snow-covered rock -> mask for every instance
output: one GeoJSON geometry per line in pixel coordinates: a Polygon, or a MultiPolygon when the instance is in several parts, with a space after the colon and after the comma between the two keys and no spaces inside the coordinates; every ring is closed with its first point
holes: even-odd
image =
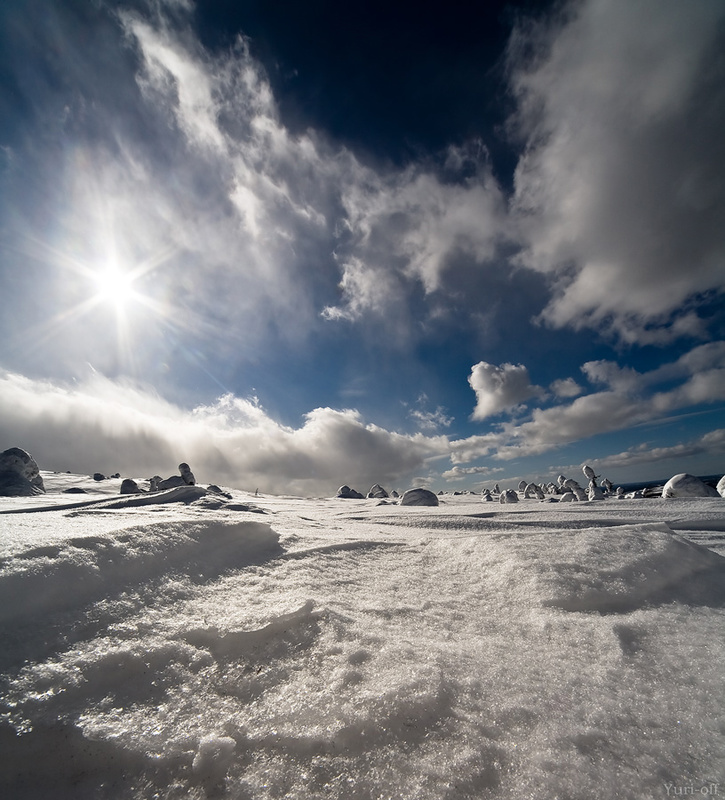
{"type": "Polygon", "coordinates": [[[559,502],[573,502],[579,499],[571,492],[566,492],[559,496],[559,502]]]}
{"type": "Polygon", "coordinates": [[[513,489],[508,489],[500,493],[499,500],[500,504],[511,503],[516,503],[519,501],[518,494],[513,489]]]}
{"type": "Polygon", "coordinates": [[[33,457],[26,451],[17,447],[12,447],[0,453],[0,496],[29,496],[45,492],[43,481],[37,464],[33,457]]]}
{"type": "Polygon", "coordinates": [[[595,485],[590,485],[587,493],[589,501],[601,500],[605,500],[604,492],[602,488],[595,485]]]}
{"type": "Polygon", "coordinates": [[[368,493],[368,498],[373,498],[384,499],[389,497],[388,493],[383,487],[376,483],[371,488],[368,493]]]}
{"type": "Polygon", "coordinates": [[[339,498],[350,499],[364,499],[364,496],[359,492],[351,488],[347,485],[344,485],[339,488],[336,496],[339,498]]]}
{"type": "Polygon", "coordinates": [[[682,473],[672,477],[665,485],[662,491],[662,497],[667,498],[708,497],[716,497],[720,496],[718,491],[695,476],[686,473],[682,473]]]}
{"type": "Polygon", "coordinates": [[[439,506],[439,501],[437,495],[433,492],[424,488],[415,488],[405,491],[400,502],[401,505],[423,506],[439,506]]]}
{"type": "Polygon", "coordinates": [[[195,485],[196,481],[194,476],[190,469],[189,465],[183,461],[178,468],[181,476],[183,480],[186,485],[195,485]]]}
{"type": "Polygon", "coordinates": [[[725,476],[723,476],[719,481],[717,485],[716,489],[721,496],[725,498],[725,476]]]}
{"type": "Polygon", "coordinates": [[[157,491],[161,491],[187,485],[183,478],[179,475],[173,475],[166,479],[159,479],[152,485],[155,485],[157,491]]]}
{"type": "Polygon", "coordinates": [[[155,476],[150,479],[150,492],[161,491],[182,486],[192,486],[196,484],[195,478],[187,463],[183,462],[178,466],[180,475],[173,475],[166,479],[163,479],[159,476],[155,476]]]}

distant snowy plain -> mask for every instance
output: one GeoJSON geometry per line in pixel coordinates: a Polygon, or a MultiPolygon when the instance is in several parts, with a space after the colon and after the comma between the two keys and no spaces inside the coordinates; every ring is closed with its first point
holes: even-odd
{"type": "Polygon", "coordinates": [[[658,798],[725,793],[725,499],[631,500],[560,504],[531,500],[500,506],[470,495],[444,496],[438,508],[380,505],[378,500],[305,499],[233,493],[232,501],[208,495],[192,502],[152,502],[117,497],[120,481],[97,483],[79,476],[42,473],[49,493],[37,498],[4,498],[0,505],[0,795],[10,798],[349,798],[658,798]],[[92,495],[60,494],[71,485],[85,487],[92,495]]]}

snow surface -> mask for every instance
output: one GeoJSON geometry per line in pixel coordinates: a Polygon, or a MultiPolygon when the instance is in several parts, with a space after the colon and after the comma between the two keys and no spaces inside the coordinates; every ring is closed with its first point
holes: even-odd
{"type": "Polygon", "coordinates": [[[722,498],[613,500],[561,504],[525,499],[514,505],[483,503],[475,496],[443,496],[437,508],[402,507],[388,501],[264,496],[160,493],[152,505],[137,505],[116,496],[120,483],[43,472],[48,495],[0,500],[0,795],[15,798],[442,798],[640,798],[725,793],[725,502],[722,498]],[[60,494],[74,484],[94,494],[60,494]]]}

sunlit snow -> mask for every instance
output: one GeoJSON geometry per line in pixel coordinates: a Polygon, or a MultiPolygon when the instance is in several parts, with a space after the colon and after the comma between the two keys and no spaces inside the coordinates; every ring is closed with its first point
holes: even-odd
{"type": "Polygon", "coordinates": [[[117,496],[120,480],[97,483],[74,476],[43,473],[48,495],[0,500],[0,615],[1,647],[0,788],[11,798],[442,798],[636,798],[725,793],[725,637],[725,501],[721,498],[614,500],[561,504],[523,498],[514,506],[484,503],[476,495],[441,496],[439,507],[404,507],[390,501],[254,496],[232,490],[232,500],[188,486],[151,496],[117,496]],[[73,484],[93,494],[60,494],[73,484]]]}

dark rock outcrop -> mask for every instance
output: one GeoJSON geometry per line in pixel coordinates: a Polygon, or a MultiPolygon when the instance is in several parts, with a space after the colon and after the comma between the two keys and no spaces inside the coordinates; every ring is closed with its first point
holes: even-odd
{"type": "Polygon", "coordinates": [[[120,489],[120,494],[141,494],[142,492],[137,483],[133,479],[127,478],[122,481],[120,489]]]}
{"type": "Polygon", "coordinates": [[[0,453],[0,492],[1,496],[30,496],[43,493],[45,490],[38,466],[33,457],[26,451],[20,448],[12,447],[0,453]]]}

